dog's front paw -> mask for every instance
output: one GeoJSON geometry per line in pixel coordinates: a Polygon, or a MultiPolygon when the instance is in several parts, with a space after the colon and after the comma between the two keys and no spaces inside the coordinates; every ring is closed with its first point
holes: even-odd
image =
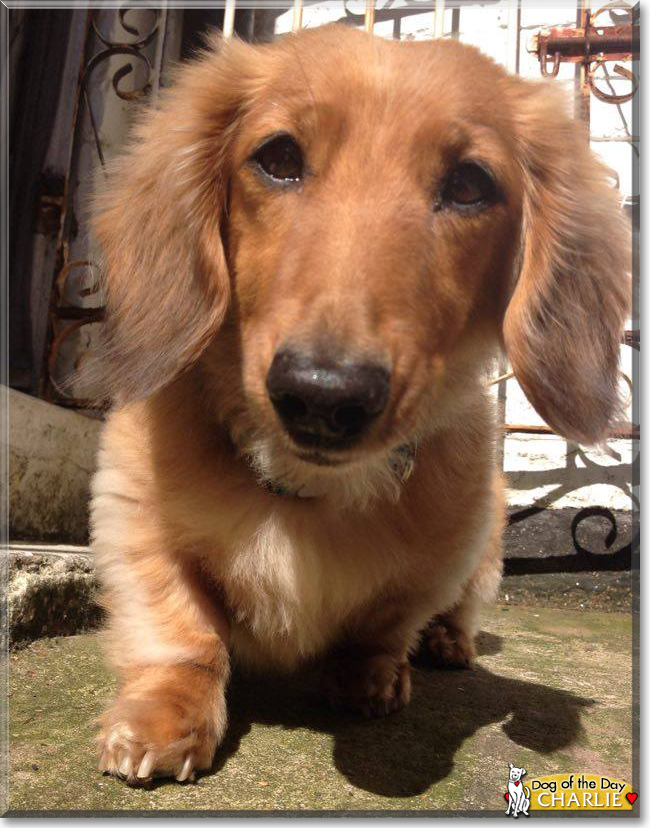
{"type": "Polygon", "coordinates": [[[401,662],[386,653],[363,658],[347,656],[334,659],[329,665],[325,683],[325,689],[328,700],[333,709],[343,708],[359,711],[366,717],[387,715],[400,709],[409,702],[411,689],[410,668],[407,662],[401,662]]]}
{"type": "Polygon", "coordinates": [[[194,781],[196,771],[209,769],[217,746],[223,735],[227,721],[223,685],[207,680],[202,676],[188,675],[188,668],[166,668],[164,681],[157,680],[148,685],[141,677],[134,685],[126,685],[116,700],[100,718],[101,731],[98,737],[100,748],[99,770],[125,780],[129,785],[146,785],[156,776],[170,776],[181,782],[194,781]]]}
{"type": "Polygon", "coordinates": [[[473,638],[461,629],[447,622],[445,616],[439,616],[430,621],[422,634],[422,649],[425,660],[430,662],[434,667],[453,669],[471,668],[476,654],[473,638]]]}

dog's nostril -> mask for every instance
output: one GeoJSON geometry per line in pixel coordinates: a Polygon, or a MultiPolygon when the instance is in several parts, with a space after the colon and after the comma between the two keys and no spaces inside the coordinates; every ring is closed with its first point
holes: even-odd
{"type": "Polygon", "coordinates": [[[334,411],[332,419],[337,426],[346,433],[355,433],[363,428],[368,419],[369,412],[363,405],[346,405],[338,408],[334,411]]]}
{"type": "Polygon", "coordinates": [[[308,409],[304,401],[295,395],[286,394],[272,401],[280,416],[284,419],[296,420],[307,415],[308,409]]]}

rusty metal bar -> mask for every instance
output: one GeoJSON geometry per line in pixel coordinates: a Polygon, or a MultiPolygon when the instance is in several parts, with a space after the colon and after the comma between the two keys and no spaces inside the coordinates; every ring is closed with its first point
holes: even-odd
{"type": "Polygon", "coordinates": [[[590,117],[590,94],[607,103],[620,104],[630,100],[635,94],[638,83],[633,73],[617,63],[612,71],[631,83],[630,91],[623,94],[615,94],[610,84],[610,92],[605,92],[596,85],[596,72],[608,62],[631,61],[640,57],[640,42],[639,27],[633,23],[631,6],[614,1],[592,14],[589,0],[579,0],[575,27],[558,27],[542,30],[531,40],[530,51],[538,57],[542,76],[557,77],[561,63],[575,63],[576,99],[576,115],[588,124],[590,117]],[[612,25],[603,26],[595,22],[602,13],[615,8],[626,10],[628,22],[612,25]]]}
{"type": "MultiPolygon", "coordinates": [[[[547,426],[520,424],[504,424],[504,429],[508,434],[517,433],[545,435],[543,434],[557,435],[554,431],[547,426]]],[[[609,431],[608,438],[634,439],[639,439],[640,435],[640,426],[635,424],[629,423],[622,429],[613,429],[609,431]]]]}
{"type": "Polygon", "coordinates": [[[599,55],[606,56],[610,60],[631,61],[639,52],[639,38],[638,27],[627,24],[603,27],[555,28],[542,31],[537,37],[537,53],[545,50],[548,57],[559,53],[561,62],[583,63],[587,59],[595,60],[599,55]]]}
{"type": "Polygon", "coordinates": [[[366,0],[365,14],[364,25],[366,32],[372,33],[374,28],[375,16],[375,12],[376,0],[366,0]]]}
{"type": "Polygon", "coordinates": [[[302,28],[303,8],[303,0],[294,0],[293,10],[292,29],[294,32],[298,31],[302,28]]]}
{"type": "Polygon", "coordinates": [[[625,330],[622,341],[627,345],[636,349],[640,351],[640,330],[625,330]]]}
{"type": "Polygon", "coordinates": [[[444,32],[444,22],[445,0],[435,0],[433,34],[434,38],[439,38],[443,36],[444,32]]]}
{"type": "Polygon", "coordinates": [[[234,33],[234,28],[236,5],[236,0],[226,0],[224,9],[223,38],[227,39],[232,37],[234,33]]]}
{"type": "MultiPolygon", "coordinates": [[[[588,63],[581,62],[576,73],[576,79],[579,84],[578,90],[579,96],[577,103],[581,120],[590,128],[590,102],[589,71],[588,63]]],[[[578,7],[578,24],[585,33],[589,22],[590,12],[590,0],[579,0],[578,7]]]]}

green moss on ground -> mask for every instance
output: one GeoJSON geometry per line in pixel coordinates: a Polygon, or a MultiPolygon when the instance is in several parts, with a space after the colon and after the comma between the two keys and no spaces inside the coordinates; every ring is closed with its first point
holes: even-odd
{"type": "Polygon", "coordinates": [[[496,606],[485,614],[478,666],[474,671],[415,672],[413,699],[409,708],[387,719],[369,721],[331,712],[322,706],[315,675],[287,678],[235,675],[229,692],[231,725],[212,772],[194,786],[163,782],[150,790],[133,789],[96,771],[93,721],[110,698],[115,683],[103,665],[95,635],[40,640],[11,656],[9,712],[10,752],[9,807],[13,810],[313,810],[465,810],[502,809],[508,762],[526,766],[531,777],[560,772],[594,772],[631,781],[631,619],[626,615],[496,606]]]}

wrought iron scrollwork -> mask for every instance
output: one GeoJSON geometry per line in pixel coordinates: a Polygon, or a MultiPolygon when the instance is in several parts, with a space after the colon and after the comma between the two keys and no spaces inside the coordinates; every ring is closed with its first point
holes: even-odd
{"type": "MultiPolygon", "coordinates": [[[[129,16],[136,9],[122,8],[117,12],[117,18],[124,34],[135,39],[112,39],[102,31],[94,14],[90,24],[89,37],[101,46],[86,62],[80,78],[80,91],[88,113],[96,150],[101,166],[106,165],[97,119],[89,89],[95,70],[115,56],[123,56],[129,59],[113,71],[110,82],[115,93],[120,99],[130,102],[146,99],[152,89],[154,67],[146,50],[152,45],[161,32],[162,14],[160,9],[147,8],[146,12],[153,14],[153,21],[146,31],[131,22],[129,16]],[[135,61],[144,68],[144,77],[134,89],[125,89],[123,80],[135,72],[135,61]]],[[[71,273],[84,267],[91,276],[90,285],[82,279],[82,285],[75,291],[79,300],[100,293],[96,267],[90,261],[66,261],[55,280],[51,316],[51,338],[47,363],[49,383],[57,402],[62,405],[81,408],[103,408],[106,404],[76,397],[69,390],[71,384],[69,377],[59,381],[57,369],[62,346],[73,335],[87,325],[102,322],[106,310],[101,306],[87,307],[76,303],[74,294],[70,297],[71,291],[66,289],[71,273]]],[[[78,359],[74,370],[80,366],[78,359]]]]}
{"type": "Polygon", "coordinates": [[[587,81],[592,94],[601,101],[611,104],[621,104],[630,101],[634,96],[638,87],[638,82],[634,74],[629,70],[617,63],[613,68],[613,72],[619,76],[630,81],[632,86],[631,91],[623,94],[617,94],[613,92],[605,92],[596,85],[596,73],[600,68],[605,66],[605,61],[597,59],[590,65],[587,74],[587,81]]]}
{"type": "Polygon", "coordinates": [[[598,553],[588,549],[582,545],[578,539],[578,531],[581,523],[594,517],[603,517],[611,524],[610,529],[604,539],[604,543],[607,550],[611,549],[619,535],[616,516],[610,509],[595,506],[584,508],[574,516],[571,525],[571,535],[578,559],[585,563],[588,569],[600,569],[604,567],[609,570],[624,569],[630,569],[632,552],[638,548],[639,535],[637,531],[634,537],[629,542],[618,549],[604,553],[598,553]]]}
{"type": "Polygon", "coordinates": [[[112,85],[115,92],[121,99],[129,101],[140,99],[147,96],[151,90],[151,79],[154,68],[144,50],[151,43],[158,34],[161,18],[160,10],[156,9],[149,10],[155,15],[154,23],[149,31],[143,34],[135,27],[126,22],[126,16],[131,9],[122,9],[117,13],[122,27],[127,33],[135,35],[137,39],[131,42],[117,42],[109,40],[98,28],[96,20],[93,20],[92,27],[94,33],[98,39],[105,47],[91,58],[86,67],[82,81],[85,88],[92,73],[96,67],[114,55],[123,55],[132,57],[144,64],[146,71],[146,79],[144,84],[139,88],[129,91],[120,88],[120,81],[134,71],[133,64],[127,63],[115,70],[112,79],[112,85]]]}

